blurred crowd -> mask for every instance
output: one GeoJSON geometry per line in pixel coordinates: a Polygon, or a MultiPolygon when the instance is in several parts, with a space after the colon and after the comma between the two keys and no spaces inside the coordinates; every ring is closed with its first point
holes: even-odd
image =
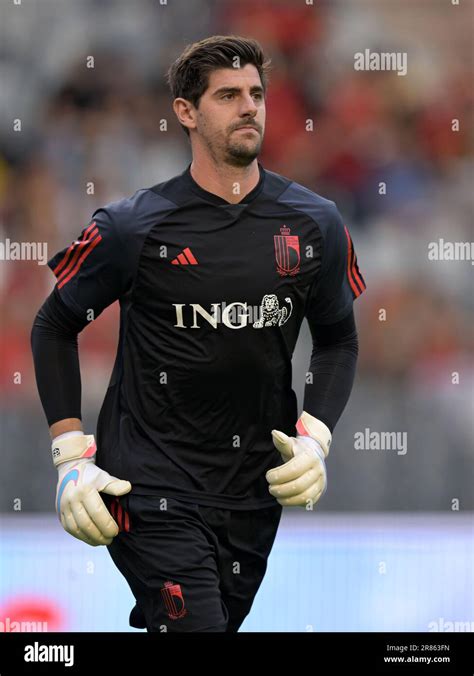
{"type": "MultiPolygon", "coordinates": [[[[109,0],[25,1],[19,6],[2,6],[0,16],[3,29],[0,71],[4,83],[0,145],[0,239],[47,242],[50,257],[80,234],[95,208],[181,172],[189,160],[189,144],[174,118],[164,76],[167,67],[187,43],[215,33],[249,35],[261,40],[273,63],[267,100],[267,129],[261,161],[266,168],[281,173],[336,201],[351,232],[368,289],[356,305],[361,341],[359,377],[401,383],[433,396],[446,386],[446,399],[452,399],[451,372],[461,369],[472,377],[472,267],[469,261],[440,262],[428,260],[428,243],[441,237],[455,241],[472,241],[472,46],[466,14],[441,1],[332,3],[267,0],[168,2],[109,0]],[[408,74],[402,78],[394,72],[362,72],[354,70],[354,53],[366,49],[408,52],[408,74]],[[452,131],[452,119],[460,120],[460,131],[452,131]],[[22,122],[21,131],[13,131],[14,119],[22,122]],[[159,130],[162,119],[167,120],[167,130],[159,130]],[[380,183],[387,185],[386,193],[380,194],[380,183]],[[94,68],[86,65],[92,55],[94,68]]],[[[32,261],[0,262],[0,305],[1,343],[0,384],[6,406],[24,400],[37,403],[28,339],[34,315],[53,285],[53,273],[32,261]],[[21,388],[13,376],[17,371],[25,375],[21,388]]],[[[101,400],[116,348],[117,308],[111,308],[81,336],[83,369],[88,395],[101,400]]],[[[464,390],[463,406],[472,406],[472,386],[464,390]]]]}

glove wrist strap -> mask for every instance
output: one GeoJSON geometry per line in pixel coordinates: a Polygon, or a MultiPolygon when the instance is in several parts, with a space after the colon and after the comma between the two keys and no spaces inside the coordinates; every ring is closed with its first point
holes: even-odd
{"type": "Polygon", "coordinates": [[[325,457],[328,455],[332,438],[331,430],[321,421],[305,411],[303,411],[296,424],[296,429],[299,435],[311,437],[319,443],[324,451],[325,457]]]}
{"type": "Polygon", "coordinates": [[[70,437],[57,440],[53,440],[51,449],[53,462],[56,467],[60,464],[69,460],[86,459],[93,459],[97,451],[94,435],[75,435],[70,437]]]}

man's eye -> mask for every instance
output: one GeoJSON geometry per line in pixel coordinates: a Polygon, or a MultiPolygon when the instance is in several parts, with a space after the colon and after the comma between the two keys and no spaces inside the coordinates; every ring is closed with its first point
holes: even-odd
{"type": "Polygon", "coordinates": [[[255,93],[254,92],[253,97],[256,99],[260,101],[263,99],[263,95],[260,93],[255,93]]]}
{"type": "Polygon", "coordinates": [[[233,94],[231,93],[227,93],[229,94],[224,94],[221,98],[225,100],[231,100],[229,99],[233,98],[233,94]]]}

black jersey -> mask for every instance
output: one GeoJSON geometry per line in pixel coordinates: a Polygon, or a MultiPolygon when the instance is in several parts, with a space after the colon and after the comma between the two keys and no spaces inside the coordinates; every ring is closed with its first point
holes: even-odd
{"type": "Polygon", "coordinates": [[[189,166],[181,175],[98,209],[78,239],[47,262],[57,278],[57,288],[63,301],[79,317],[96,318],[104,308],[119,299],[121,311],[118,353],[97,426],[97,465],[114,475],[131,481],[134,493],[175,497],[205,505],[249,509],[275,504],[275,498],[269,494],[265,471],[283,462],[270,437],[274,427],[294,436],[298,404],[292,386],[291,359],[304,316],[316,324],[333,324],[350,313],[354,299],[366,289],[350,236],[334,203],[290,180],[264,169],[259,163],[260,182],[236,205],[202,189],[192,178],[189,166]]]}

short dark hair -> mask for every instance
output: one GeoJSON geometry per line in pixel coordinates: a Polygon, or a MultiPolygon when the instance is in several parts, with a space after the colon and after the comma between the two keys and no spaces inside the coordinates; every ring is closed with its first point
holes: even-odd
{"type": "MultiPolygon", "coordinates": [[[[267,59],[259,42],[254,39],[231,35],[227,36],[218,35],[207,38],[195,43],[188,45],[182,53],[171,66],[167,73],[167,80],[174,98],[183,98],[189,101],[197,108],[201,97],[207,89],[209,81],[209,75],[212,71],[222,68],[230,68],[235,67],[235,58],[238,57],[239,68],[249,64],[254,65],[258,71],[264,92],[266,92],[271,60],[267,59]]],[[[189,135],[189,130],[181,124],[185,132],[189,135]]]]}

